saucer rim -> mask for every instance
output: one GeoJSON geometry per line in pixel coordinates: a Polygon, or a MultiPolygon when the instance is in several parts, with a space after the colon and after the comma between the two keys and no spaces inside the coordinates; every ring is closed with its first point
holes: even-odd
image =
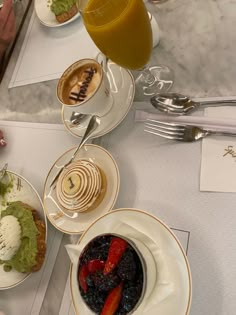
{"type": "MultiPolygon", "coordinates": [[[[46,216],[50,223],[58,230],[63,233],[70,235],[75,235],[82,234],[88,227],[83,230],[77,231],[76,232],[63,229],[56,224],[56,220],[54,220],[50,217],[50,213],[47,208],[45,204],[45,196],[46,186],[48,179],[49,176],[52,170],[58,161],[66,154],[74,149],[76,149],[76,145],[63,153],[56,159],[49,170],[44,183],[43,192],[43,199],[42,197],[43,208],[46,216]]],[[[95,148],[101,150],[106,153],[106,154],[110,159],[113,162],[114,168],[116,175],[116,185],[115,190],[116,190],[113,201],[112,202],[109,208],[105,214],[105,215],[112,210],[117,200],[120,188],[120,175],[118,166],[114,158],[109,151],[102,147],[96,144],[87,144],[83,145],[86,147],[90,147],[95,148]]],[[[93,219],[88,224],[88,226],[89,226],[96,220],[100,217],[100,216],[95,219],[95,220],[93,219]]],[[[86,214],[86,210],[84,213],[86,214]]],[[[64,217],[66,218],[67,219],[65,215],[64,217]]],[[[104,215],[103,213],[102,216],[104,215]]]]}
{"type": "MultiPolygon", "coordinates": [[[[127,211],[133,211],[137,213],[141,213],[146,215],[150,217],[155,221],[162,225],[172,237],[178,246],[182,255],[184,259],[187,271],[188,277],[188,299],[185,313],[182,315],[189,315],[190,313],[192,298],[192,280],[191,271],[187,256],[180,242],[176,236],[166,224],[160,219],[156,216],[144,210],[136,208],[117,208],[101,216],[94,221],[92,223],[83,233],[80,237],[78,241],[78,244],[80,244],[86,234],[91,227],[93,227],[96,222],[100,220],[104,217],[108,215],[112,215],[113,213],[127,211]]],[[[71,263],[70,266],[69,276],[69,280],[70,292],[74,311],[76,315],[80,315],[80,311],[79,313],[77,306],[76,308],[75,296],[73,294],[72,273],[73,275],[73,263],[71,263]]],[[[96,235],[92,236],[96,238],[96,235]]]]}
{"type": "MultiPolygon", "coordinates": [[[[130,95],[130,101],[125,110],[121,118],[114,124],[110,127],[111,128],[101,130],[97,135],[95,130],[93,137],[92,135],[90,139],[95,139],[99,137],[103,136],[110,132],[118,126],[125,118],[129,112],[131,107],[132,106],[135,94],[135,81],[133,76],[130,70],[124,68],[109,60],[108,63],[116,66],[120,68],[124,71],[128,73],[130,78],[130,84],[133,88],[132,92],[127,95],[131,94],[130,95]]],[[[71,109],[64,105],[62,105],[61,112],[61,116],[63,124],[66,129],[69,133],[75,137],[80,138],[83,136],[83,133],[79,135],[72,131],[74,129],[69,127],[65,120],[64,114],[66,110],[71,110],[71,109]]],[[[83,128],[80,130],[84,131],[87,128],[83,128]]],[[[115,94],[117,94],[111,91],[111,95],[115,94]]],[[[102,124],[102,117],[101,119],[101,126],[102,124]]],[[[110,79],[109,82],[110,84],[110,79]]],[[[112,108],[111,111],[112,113],[112,108]]]]}

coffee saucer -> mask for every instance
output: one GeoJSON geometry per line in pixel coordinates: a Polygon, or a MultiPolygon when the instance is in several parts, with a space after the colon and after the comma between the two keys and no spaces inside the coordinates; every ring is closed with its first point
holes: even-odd
{"type": "Polygon", "coordinates": [[[63,208],[59,205],[56,193],[56,185],[50,186],[53,179],[64,164],[69,160],[75,151],[76,147],[71,148],[58,158],[51,168],[47,176],[44,186],[43,201],[44,209],[48,219],[56,229],[68,234],[81,234],[92,222],[112,209],[116,201],[118,195],[120,183],[120,177],[117,165],[114,159],[108,151],[98,145],[88,144],[81,148],[74,161],[81,159],[86,159],[95,164],[102,170],[106,178],[106,191],[102,200],[93,210],[82,212],[77,212],[73,213],[63,208]]]}
{"type": "MultiPolygon", "coordinates": [[[[108,62],[108,73],[107,73],[111,89],[111,94],[113,98],[113,104],[111,110],[105,115],[101,117],[101,121],[100,125],[94,133],[92,138],[96,138],[104,135],[112,130],[120,124],[126,116],[133,102],[135,91],[135,85],[133,77],[131,73],[127,70],[123,68],[112,62],[108,62]]],[[[73,135],[77,137],[81,137],[83,136],[88,123],[88,119],[84,123],[82,122],[79,126],[75,126],[69,121],[73,111],[77,111],[74,107],[72,108],[62,105],[62,120],[67,130],[73,135]]],[[[79,106],[78,111],[79,113],[79,106]]]]}

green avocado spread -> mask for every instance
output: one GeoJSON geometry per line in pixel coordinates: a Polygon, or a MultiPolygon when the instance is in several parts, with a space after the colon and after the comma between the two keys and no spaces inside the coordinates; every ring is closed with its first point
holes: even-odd
{"type": "Polygon", "coordinates": [[[60,15],[64,13],[69,11],[72,6],[76,3],[76,0],[52,0],[51,9],[52,12],[56,15],[60,15]]]}
{"type": "Polygon", "coordinates": [[[10,191],[13,187],[13,181],[8,175],[7,173],[2,179],[1,177],[0,186],[0,195],[3,199],[7,193],[10,192],[10,191]]]}
{"type": "Polygon", "coordinates": [[[30,272],[32,267],[36,264],[37,246],[37,237],[38,233],[39,233],[35,224],[31,210],[25,209],[21,202],[17,201],[9,204],[9,206],[1,213],[2,217],[9,215],[14,215],[18,220],[21,226],[21,244],[19,249],[15,255],[11,259],[7,261],[0,261],[0,263],[4,264],[4,270],[9,271],[13,268],[19,272],[25,273],[30,272]]]}

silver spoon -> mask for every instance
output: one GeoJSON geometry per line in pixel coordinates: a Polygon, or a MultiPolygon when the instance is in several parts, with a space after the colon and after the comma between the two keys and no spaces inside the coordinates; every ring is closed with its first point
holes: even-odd
{"type": "Polygon", "coordinates": [[[92,115],[90,114],[84,114],[73,111],[70,118],[70,122],[71,122],[73,126],[77,126],[81,124],[87,120],[88,119],[92,117],[92,115]]]}
{"type": "Polygon", "coordinates": [[[86,130],[82,139],[79,145],[73,154],[70,160],[62,166],[52,181],[50,185],[50,187],[54,184],[59,177],[62,171],[73,161],[76,156],[76,155],[79,150],[87,141],[96,128],[100,125],[100,119],[98,116],[94,115],[93,115],[90,120],[86,130]]]}
{"type": "Polygon", "coordinates": [[[230,98],[222,99],[224,98],[218,99],[212,98],[211,100],[207,100],[199,102],[197,102],[191,99],[186,96],[176,93],[160,93],[153,96],[150,100],[151,104],[157,109],[162,112],[179,115],[184,115],[192,111],[197,109],[198,107],[211,105],[212,106],[229,106],[229,104],[235,104],[236,102],[236,98],[234,99],[228,99],[230,98]]]}

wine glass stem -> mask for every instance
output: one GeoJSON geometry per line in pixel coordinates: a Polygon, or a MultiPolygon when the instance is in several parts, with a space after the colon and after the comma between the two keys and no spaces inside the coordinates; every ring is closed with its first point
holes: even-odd
{"type": "Polygon", "coordinates": [[[154,84],[155,80],[156,80],[154,76],[152,74],[148,66],[145,66],[141,69],[139,70],[141,71],[143,76],[144,76],[144,81],[149,85],[150,85],[154,84]]]}

